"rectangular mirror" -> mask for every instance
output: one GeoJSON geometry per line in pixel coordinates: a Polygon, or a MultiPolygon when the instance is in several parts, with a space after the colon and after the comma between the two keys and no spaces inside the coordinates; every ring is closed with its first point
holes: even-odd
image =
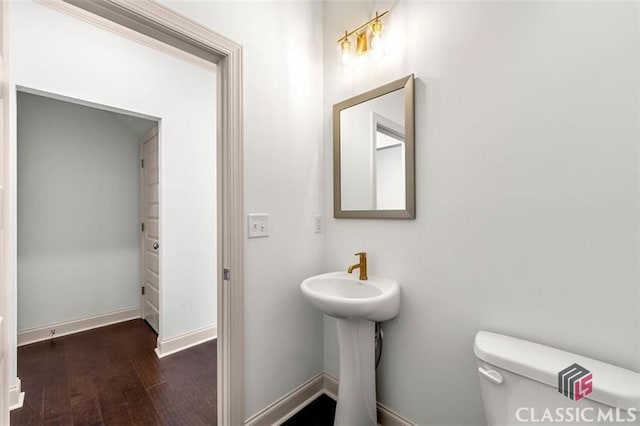
{"type": "Polygon", "coordinates": [[[334,218],[358,218],[415,219],[414,99],[414,78],[413,74],[334,105],[333,113],[334,161],[334,218]]]}

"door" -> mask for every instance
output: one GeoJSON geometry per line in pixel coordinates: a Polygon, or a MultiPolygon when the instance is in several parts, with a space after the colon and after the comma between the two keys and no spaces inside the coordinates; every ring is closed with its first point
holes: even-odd
{"type": "Polygon", "coordinates": [[[158,193],[159,181],[158,158],[158,135],[157,128],[141,141],[141,180],[142,204],[141,208],[142,224],[142,287],[141,316],[157,334],[159,331],[159,217],[159,200],[158,193]]]}

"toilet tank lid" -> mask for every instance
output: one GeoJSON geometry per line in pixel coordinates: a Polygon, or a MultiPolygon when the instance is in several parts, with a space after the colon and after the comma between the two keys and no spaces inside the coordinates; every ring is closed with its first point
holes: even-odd
{"type": "Polygon", "coordinates": [[[565,351],[520,339],[485,331],[479,331],[476,335],[474,343],[474,352],[477,358],[492,365],[525,377],[548,385],[557,388],[558,384],[558,373],[572,364],[576,363],[593,373],[593,392],[587,398],[612,407],[627,409],[633,407],[640,410],[640,374],[609,364],[565,351]]]}

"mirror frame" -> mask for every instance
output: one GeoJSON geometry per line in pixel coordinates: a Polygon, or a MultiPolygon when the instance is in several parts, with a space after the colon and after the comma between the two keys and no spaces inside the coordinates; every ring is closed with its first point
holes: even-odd
{"type": "Polygon", "coordinates": [[[333,106],[333,155],[334,177],[334,218],[392,219],[415,219],[416,215],[415,203],[415,132],[414,109],[414,73],[405,77],[338,103],[333,106]],[[404,89],[405,101],[405,174],[406,189],[405,209],[401,210],[342,210],[341,195],[341,153],[340,116],[341,111],[354,106],[400,89],[404,89]]]}

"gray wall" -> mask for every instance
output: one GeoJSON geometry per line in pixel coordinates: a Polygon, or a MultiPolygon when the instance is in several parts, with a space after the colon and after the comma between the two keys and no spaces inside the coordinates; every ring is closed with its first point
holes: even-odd
{"type": "MultiPolygon", "coordinates": [[[[394,278],[400,281],[403,295],[400,317],[385,324],[385,350],[378,373],[378,394],[381,402],[420,425],[478,425],[485,422],[472,352],[473,335],[480,329],[496,331],[558,347],[638,371],[640,367],[638,245],[639,37],[637,2],[324,2],[324,149],[326,234],[323,271],[341,270],[354,261],[353,252],[368,250],[370,274],[394,278]],[[334,103],[413,72],[416,76],[417,219],[413,221],[332,220],[331,108],[334,103]],[[355,77],[342,74],[336,53],[336,39],[347,29],[365,21],[384,6],[394,7],[384,25],[391,48],[381,63],[372,63],[355,77]]],[[[325,320],[325,371],[337,375],[338,364],[334,321],[325,320]]]]}
{"type": "Polygon", "coordinates": [[[140,199],[139,142],[141,129],[153,127],[156,123],[125,117],[117,114],[25,93],[18,93],[18,331],[139,306],[140,268],[140,199]]]}

